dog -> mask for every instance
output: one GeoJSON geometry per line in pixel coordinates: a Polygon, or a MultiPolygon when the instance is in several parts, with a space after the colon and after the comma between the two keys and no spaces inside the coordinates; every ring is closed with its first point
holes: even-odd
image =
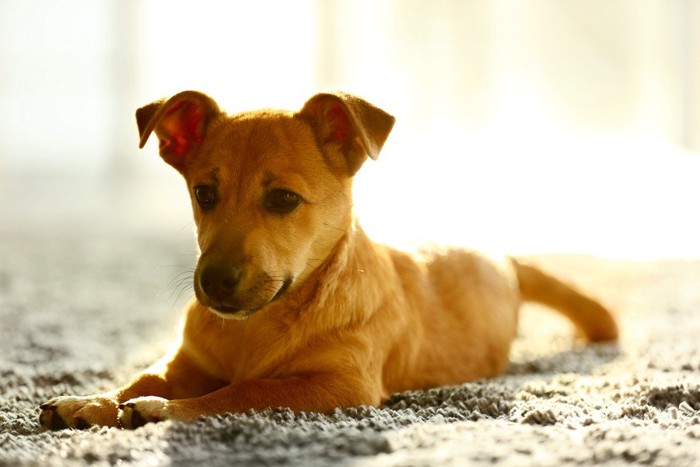
{"type": "Polygon", "coordinates": [[[168,354],[119,390],[85,397],[61,396],[40,405],[40,425],[50,429],[116,426],[131,428],[163,420],[192,421],[201,416],[278,407],[323,413],[354,406],[379,406],[393,392],[457,384],[498,375],[508,368],[510,344],[516,335],[518,309],[522,301],[540,302],[566,315],[589,341],[616,340],[619,331],[612,313],[600,303],[532,265],[513,258],[498,259],[456,248],[418,258],[371,241],[353,216],[352,179],[368,158],[376,160],[394,124],[394,117],[362,99],[345,93],[317,93],[297,112],[265,110],[226,115],[212,98],[197,91],[187,91],[142,107],[136,113],[142,149],[153,132],[158,137],[160,157],[183,176],[190,191],[200,253],[194,275],[194,297],[186,309],[180,338],[168,354]]]}

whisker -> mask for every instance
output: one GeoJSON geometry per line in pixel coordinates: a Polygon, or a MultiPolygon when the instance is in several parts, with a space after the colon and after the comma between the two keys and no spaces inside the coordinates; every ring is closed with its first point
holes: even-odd
{"type": "Polygon", "coordinates": [[[194,274],[194,269],[189,269],[187,270],[182,272],[178,274],[168,283],[168,287],[171,287],[177,284],[183,280],[185,280],[189,278],[193,278],[194,274]]]}
{"type": "Polygon", "coordinates": [[[169,282],[166,287],[168,289],[175,288],[184,281],[193,278],[194,271],[193,269],[189,269],[178,274],[172,279],[169,282]]]}
{"type": "Polygon", "coordinates": [[[193,288],[193,283],[182,283],[180,287],[179,291],[174,301],[174,303],[175,303],[179,302],[186,291],[194,289],[193,288]]]}
{"type": "Polygon", "coordinates": [[[195,271],[193,268],[174,265],[170,267],[185,269],[183,271],[175,275],[168,283],[164,290],[159,294],[159,296],[163,294],[167,291],[169,291],[168,300],[171,301],[171,306],[173,306],[181,300],[186,291],[192,290],[194,283],[194,275],[195,271]]]}
{"type": "Polygon", "coordinates": [[[193,229],[195,225],[194,222],[195,221],[188,221],[181,227],[177,233],[179,235],[184,233],[185,229],[193,229]]]}

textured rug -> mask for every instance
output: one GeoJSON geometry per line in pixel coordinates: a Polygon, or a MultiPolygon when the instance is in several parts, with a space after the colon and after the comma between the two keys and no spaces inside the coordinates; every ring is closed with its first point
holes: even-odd
{"type": "Polygon", "coordinates": [[[544,256],[535,258],[542,266],[591,290],[619,313],[623,337],[618,345],[581,346],[572,340],[568,323],[540,308],[528,306],[522,312],[521,335],[515,343],[510,371],[499,378],[451,387],[395,394],[380,408],[362,407],[324,415],[276,409],[202,419],[193,424],[165,423],[148,425],[134,431],[101,428],[47,432],[38,427],[38,404],[60,394],[84,394],[112,387],[155,359],[176,333],[179,310],[189,291],[187,279],[195,255],[189,235],[159,236],[44,232],[31,235],[3,232],[0,228],[0,465],[296,465],[411,466],[504,464],[537,466],[606,464],[699,465],[700,455],[700,262],[623,262],[580,256],[544,256]]]}

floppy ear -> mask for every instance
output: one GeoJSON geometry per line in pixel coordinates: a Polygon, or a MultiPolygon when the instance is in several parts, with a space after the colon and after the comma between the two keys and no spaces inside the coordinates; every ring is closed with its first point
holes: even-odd
{"type": "Polygon", "coordinates": [[[139,148],[143,147],[154,130],[159,140],[159,148],[161,156],[166,162],[181,172],[204,139],[207,125],[213,116],[220,113],[218,105],[209,97],[202,93],[194,91],[184,91],[167,100],[159,100],[140,108],[135,112],[140,136],[139,148]]]}
{"type": "Polygon", "coordinates": [[[307,101],[298,115],[312,125],[319,143],[325,152],[329,149],[337,148],[344,156],[350,174],[354,175],[362,165],[368,156],[372,159],[376,159],[394,124],[395,118],[382,110],[359,98],[345,93],[322,93],[314,96],[307,101]]]}

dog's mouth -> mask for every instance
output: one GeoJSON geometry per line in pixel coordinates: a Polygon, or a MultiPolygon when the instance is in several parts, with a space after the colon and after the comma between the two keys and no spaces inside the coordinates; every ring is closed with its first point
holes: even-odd
{"type": "Polygon", "coordinates": [[[293,277],[288,276],[284,281],[273,297],[263,303],[250,308],[229,306],[225,304],[208,305],[209,310],[217,315],[227,319],[245,320],[269,304],[282,298],[288,291],[294,281],[293,277]]]}

